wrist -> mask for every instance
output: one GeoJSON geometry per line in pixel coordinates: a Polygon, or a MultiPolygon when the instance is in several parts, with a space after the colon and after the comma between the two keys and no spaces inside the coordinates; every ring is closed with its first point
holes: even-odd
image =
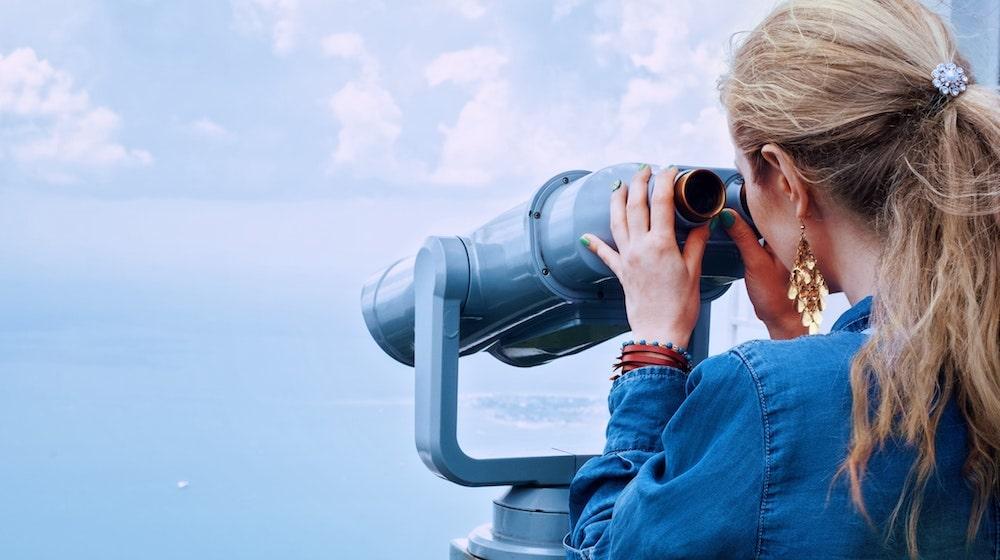
{"type": "Polygon", "coordinates": [[[668,331],[658,334],[650,330],[632,331],[632,339],[637,343],[643,340],[650,344],[656,341],[663,345],[669,342],[675,347],[679,347],[687,348],[691,337],[689,332],[687,335],[682,335],[668,331]]]}
{"type": "Polygon", "coordinates": [[[621,368],[621,372],[613,373],[609,379],[614,380],[623,374],[640,367],[649,366],[666,366],[678,369],[686,373],[692,369],[692,357],[688,350],[669,341],[649,340],[641,339],[637,341],[631,340],[623,343],[621,353],[618,358],[618,362],[613,366],[613,371],[621,368]]]}

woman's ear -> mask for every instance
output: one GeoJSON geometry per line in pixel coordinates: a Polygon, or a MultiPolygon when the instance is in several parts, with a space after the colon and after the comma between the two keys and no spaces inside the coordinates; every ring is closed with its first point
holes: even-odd
{"type": "Polygon", "coordinates": [[[769,186],[788,199],[790,203],[794,205],[796,217],[802,220],[810,216],[810,193],[794,161],[788,153],[778,145],[772,144],[765,144],[761,149],[761,154],[767,164],[768,170],[768,176],[772,179],[769,186]]]}

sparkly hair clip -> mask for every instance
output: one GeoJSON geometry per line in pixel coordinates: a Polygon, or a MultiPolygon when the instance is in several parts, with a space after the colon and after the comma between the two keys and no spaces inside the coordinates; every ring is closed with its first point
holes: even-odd
{"type": "Polygon", "coordinates": [[[955,97],[966,90],[969,79],[962,67],[958,66],[951,61],[950,63],[941,63],[932,71],[931,75],[933,84],[943,95],[955,97]]]}

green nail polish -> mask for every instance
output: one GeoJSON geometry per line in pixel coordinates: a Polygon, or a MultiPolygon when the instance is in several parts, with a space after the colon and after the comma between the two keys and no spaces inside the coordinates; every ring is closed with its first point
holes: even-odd
{"type": "Polygon", "coordinates": [[[724,228],[729,229],[735,222],[735,217],[732,212],[733,211],[725,210],[721,212],[721,217],[720,219],[724,228]]]}
{"type": "Polygon", "coordinates": [[[710,230],[714,230],[717,226],[719,219],[719,215],[715,215],[709,222],[709,228],[710,230]]]}
{"type": "Polygon", "coordinates": [[[611,188],[612,192],[616,191],[621,187],[623,183],[621,179],[617,179],[612,183],[611,188]]]}
{"type": "Polygon", "coordinates": [[[589,247],[591,242],[585,237],[587,236],[581,236],[580,238],[580,242],[583,246],[588,247],[589,247]]]}
{"type": "Polygon", "coordinates": [[[649,164],[645,163],[644,163],[640,165],[639,171],[643,171],[649,167],[649,164]]]}

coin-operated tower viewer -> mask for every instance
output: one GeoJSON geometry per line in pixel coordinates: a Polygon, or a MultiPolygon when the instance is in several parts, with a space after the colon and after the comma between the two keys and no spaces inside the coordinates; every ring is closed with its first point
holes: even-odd
{"type": "MultiPolygon", "coordinates": [[[[627,181],[638,168],[638,164],[617,164],[596,172],[574,171],[558,174],[541,186],[530,200],[502,214],[466,236],[429,237],[415,257],[404,258],[372,276],[362,289],[362,312],[374,341],[392,358],[415,369],[415,437],[418,454],[432,472],[459,485],[511,487],[494,502],[493,522],[475,527],[466,538],[451,541],[451,560],[522,560],[566,557],[561,542],[568,529],[568,486],[578,468],[591,456],[566,453],[529,457],[473,458],[464,452],[457,441],[458,357],[483,351],[512,366],[533,367],[579,352],[629,331],[621,285],[602,261],[577,240],[587,231],[612,244],[608,187],[616,179],[627,181]]],[[[733,209],[752,225],[745,198],[742,178],[735,170],[681,166],[675,184],[675,224],[678,242],[683,245],[688,231],[708,221],[726,206],[733,209]]],[[[725,233],[716,230],[709,239],[702,266],[700,315],[688,349],[695,364],[707,356],[711,303],[745,273],[737,248],[725,233]]]]}

